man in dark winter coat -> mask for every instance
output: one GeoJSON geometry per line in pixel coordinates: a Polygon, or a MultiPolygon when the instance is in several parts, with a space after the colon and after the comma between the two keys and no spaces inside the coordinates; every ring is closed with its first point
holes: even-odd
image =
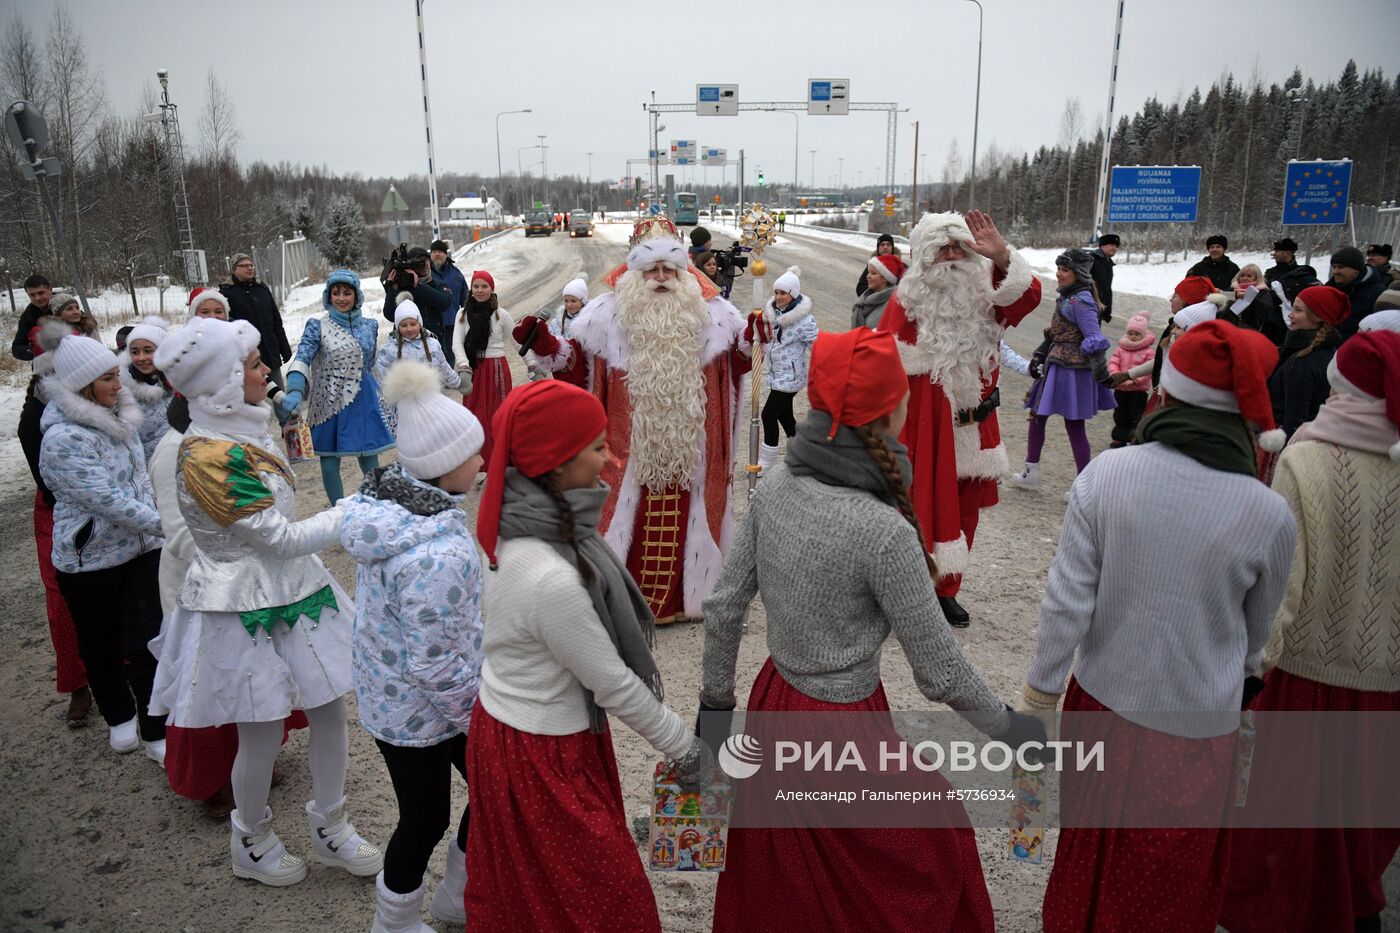
{"type": "Polygon", "coordinates": [[[53,293],[52,285],[46,277],[37,273],[26,278],[23,284],[29,303],[19,317],[15,336],[12,342],[12,354],[16,359],[27,362],[32,360],[34,355],[29,336],[31,330],[38,322],[39,318],[49,313],[49,306],[53,293]]]}
{"type": "MultiPolygon", "coordinates": [[[[441,322],[445,316],[455,315],[455,310],[452,306],[452,295],[448,287],[435,281],[432,271],[429,251],[421,247],[414,247],[407,253],[407,258],[413,265],[413,285],[411,289],[402,289],[411,292],[415,304],[420,310],[423,321],[441,342],[442,337],[434,322],[441,322]]],[[[384,317],[392,323],[397,303],[397,296],[401,290],[392,279],[381,281],[384,286],[386,298],[383,310],[384,317]]]]}
{"type": "Polygon", "coordinates": [[[1395,288],[1400,281],[1400,269],[1394,268],[1391,264],[1393,250],[1391,244],[1370,244],[1367,249],[1366,260],[1368,265],[1376,270],[1381,277],[1389,282],[1388,288],[1395,288]]]}
{"type": "Polygon", "coordinates": [[[1272,287],[1275,282],[1280,283],[1287,300],[1291,303],[1303,289],[1321,283],[1314,268],[1309,265],[1299,265],[1295,258],[1298,245],[1292,238],[1286,237],[1273,243],[1274,266],[1265,271],[1266,282],[1272,287]]]}
{"type": "Polygon", "coordinates": [[[1209,237],[1206,241],[1208,255],[1190,268],[1186,276],[1204,276],[1210,279],[1217,290],[1227,291],[1231,288],[1234,277],[1239,271],[1239,267],[1224,254],[1228,246],[1228,239],[1223,235],[1217,234],[1209,237]]]}
{"type": "Polygon", "coordinates": [[[1120,237],[1115,234],[1104,234],[1097,239],[1098,248],[1092,251],[1091,277],[1096,288],[1101,305],[1101,321],[1106,322],[1111,321],[1112,301],[1112,285],[1114,265],[1113,259],[1120,245],[1120,237]]]}
{"type": "Polygon", "coordinates": [[[1343,340],[1355,334],[1362,319],[1374,311],[1376,300],[1389,286],[1389,280],[1380,274],[1377,269],[1367,266],[1360,250],[1355,247],[1345,247],[1331,256],[1331,277],[1326,284],[1335,287],[1347,295],[1351,306],[1351,314],[1337,326],[1343,340]]]}
{"type": "Polygon", "coordinates": [[[468,292],[468,284],[464,276],[454,263],[448,244],[440,239],[430,245],[430,255],[432,267],[432,280],[435,285],[447,287],[452,299],[447,310],[442,313],[439,326],[435,327],[428,321],[429,330],[438,338],[448,363],[455,366],[455,356],[452,347],[453,328],[457,313],[463,305],[468,292]]]}
{"type": "Polygon", "coordinates": [[[271,381],[284,388],[282,365],[292,358],[292,351],[285,333],[281,315],[271,291],[266,285],[256,279],[256,270],[252,257],[245,253],[236,253],[233,257],[231,281],[219,286],[219,290],[228,301],[230,308],[230,320],[247,320],[261,333],[260,352],[263,363],[269,367],[271,381]]]}

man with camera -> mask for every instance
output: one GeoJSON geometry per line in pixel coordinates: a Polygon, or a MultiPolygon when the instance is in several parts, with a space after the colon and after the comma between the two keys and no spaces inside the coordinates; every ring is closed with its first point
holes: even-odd
{"type": "Polygon", "coordinates": [[[452,294],[447,285],[439,283],[434,276],[429,251],[420,247],[409,249],[403,244],[385,262],[380,279],[385,291],[384,317],[392,323],[399,292],[410,292],[422,315],[423,322],[445,348],[450,346],[450,337],[444,334],[443,321],[456,313],[452,305],[452,294]]]}
{"type": "Polygon", "coordinates": [[[430,254],[433,283],[440,286],[446,286],[449,291],[451,299],[449,308],[441,315],[442,331],[432,330],[439,337],[445,357],[450,365],[455,365],[455,356],[452,346],[452,333],[457,313],[464,303],[468,292],[468,285],[464,276],[454,263],[449,246],[444,240],[434,240],[430,247],[430,254]]]}
{"type": "Polygon", "coordinates": [[[691,246],[688,251],[692,264],[700,253],[709,253],[715,260],[718,272],[710,278],[728,301],[734,280],[747,265],[748,258],[742,255],[742,247],[736,242],[727,250],[721,251],[714,247],[711,235],[706,228],[697,226],[690,232],[691,246]]]}

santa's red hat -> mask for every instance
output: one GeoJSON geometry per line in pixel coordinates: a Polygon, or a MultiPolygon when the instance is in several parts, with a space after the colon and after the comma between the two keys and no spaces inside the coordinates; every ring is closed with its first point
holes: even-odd
{"type": "Polygon", "coordinates": [[[868,267],[876,271],[888,282],[892,285],[898,283],[904,274],[906,267],[905,263],[897,256],[890,254],[873,256],[868,260],[868,267]]]}
{"type": "Polygon", "coordinates": [[[1196,275],[1185,278],[1175,287],[1174,293],[1182,298],[1187,306],[1203,302],[1216,290],[1213,282],[1208,277],[1196,275]]]}
{"type": "Polygon", "coordinates": [[[606,429],[607,419],[603,405],[586,390],[559,380],[544,380],[514,389],[493,417],[493,447],[478,513],[477,539],[487,556],[491,568],[495,569],[501,507],[507,468],[513,467],[526,477],[539,477],[569,461],[606,429]]]}
{"type": "Polygon", "coordinates": [[[812,350],[808,394],[811,407],[832,415],[832,426],[828,438],[834,438],[840,425],[855,426],[866,424],[892,412],[908,391],[908,380],[892,333],[872,331],[862,327],[841,333],[819,333],[812,350]]]}
{"type": "Polygon", "coordinates": [[[1260,430],[1259,445],[1268,452],[1282,450],[1287,436],[1275,426],[1267,381],[1278,361],[1278,351],[1272,341],[1257,332],[1241,328],[1227,322],[1210,320],[1195,325],[1174,342],[1162,367],[1161,386],[1171,397],[1188,404],[1217,411],[1237,413],[1260,430]]]}
{"type": "MultiPolygon", "coordinates": [[[[1366,331],[1357,334],[1342,343],[1328,366],[1329,383],[1340,393],[1345,393],[1370,401],[1384,400],[1387,419],[1400,431],[1400,334],[1388,331],[1366,331]]],[[[1388,448],[1391,460],[1400,461],[1400,440],[1388,448]]]]}
{"type": "Polygon", "coordinates": [[[191,291],[187,306],[189,316],[194,318],[196,309],[206,301],[212,300],[222,305],[227,318],[231,313],[231,308],[228,300],[217,288],[203,287],[197,287],[191,291]]]}
{"type": "Polygon", "coordinates": [[[1346,294],[1333,286],[1317,285],[1303,289],[1294,300],[1295,304],[1300,302],[1318,319],[1334,326],[1338,325],[1351,314],[1350,300],[1346,294]]]}

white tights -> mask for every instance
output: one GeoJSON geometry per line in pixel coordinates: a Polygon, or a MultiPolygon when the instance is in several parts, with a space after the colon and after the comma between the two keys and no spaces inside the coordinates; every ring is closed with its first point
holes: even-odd
{"type": "MultiPolygon", "coordinates": [[[[245,826],[250,827],[262,819],[269,797],[273,764],[282,743],[284,723],[279,720],[274,722],[238,723],[239,748],[232,769],[231,784],[238,813],[245,826]]],[[[348,753],[347,714],[343,698],[305,711],[310,727],[308,757],[317,809],[323,814],[343,800],[348,753]]]]}

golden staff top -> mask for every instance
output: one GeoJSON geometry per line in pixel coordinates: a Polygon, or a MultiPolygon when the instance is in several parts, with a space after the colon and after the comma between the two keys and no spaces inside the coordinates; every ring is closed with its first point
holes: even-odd
{"type": "Polygon", "coordinates": [[[749,206],[740,219],[741,245],[752,249],[754,256],[750,264],[749,273],[756,279],[760,279],[766,275],[766,262],[763,257],[767,247],[776,241],[776,224],[761,204],[756,203],[749,206]]]}

